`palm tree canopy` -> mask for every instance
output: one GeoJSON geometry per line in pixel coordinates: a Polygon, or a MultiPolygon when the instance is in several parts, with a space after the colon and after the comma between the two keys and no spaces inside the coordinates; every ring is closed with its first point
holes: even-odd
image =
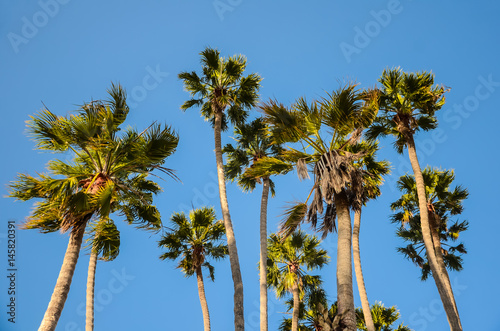
{"type": "Polygon", "coordinates": [[[285,239],[275,234],[271,234],[268,240],[268,260],[267,264],[268,272],[268,286],[275,288],[278,297],[282,297],[292,291],[293,286],[298,286],[302,296],[307,289],[316,288],[321,284],[320,277],[308,275],[305,271],[311,271],[315,269],[320,269],[329,262],[329,257],[326,250],[319,248],[320,240],[315,236],[309,235],[302,231],[296,231],[285,239]]]}
{"type": "MultiPolygon", "coordinates": [[[[460,233],[468,229],[468,222],[451,221],[451,217],[460,214],[463,210],[463,202],[468,196],[468,191],[460,185],[451,190],[450,186],[455,178],[454,172],[449,170],[441,170],[436,168],[426,167],[422,173],[426,189],[426,194],[430,223],[437,231],[443,247],[443,257],[446,267],[451,270],[459,271],[463,269],[461,255],[467,253],[463,243],[452,245],[458,238],[460,233]]],[[[423,242],[420,224],[420,217],[418,205],[418,200],[414,176],[404,175],[397,182],[399,188],[403,193],[400,199],[391,204],[391,209],[396,212],[391,216],[392,222],[400,224],[397,235],[410,243],[408,246],[398,248],[399,252],[403,253],[406,257],[422,268],[422,280],[427,279],[431,271],[426,257],[422,254],[423,242]]]]}
{"type": "Polygon", "coordinates": [[[198,75],[195,71],[189,72],[182,72],[177,76],[183,80],[184,87],[189,94],[193,97],[181,106],[181,110],[186,110],[192,107],[197,106],[201,107],[201,113],[205,120],[210,121],[214,125],[216,112],[222,112],[222,130],[228,129],[228,118],[231,123],[235,125],[243,123],[248,115],[248,110],[257,104],[258,96],[258,92],[262,78],[257,74],[253,73],[246,76],[242,76],[247,65],[247,61],[245,57],[241,55],[236,55],[226,58],[220,56],[220,52],[216,49],[208,47],[201,52],[202,75],[198,75]]]}
{"type": "Polygon", "coordinates": [[[384,163],[373,169],[375,173],[371,174],[362,169],[361,159],[367,156],[366,164],[374,164],[374,156],[377,149],[376,143],[360,142],[361,131],[370,125],[376,116],[377,94],[372,90],[359,90],[356,83],[343,86],[320,100],[309,104],[303,97],[289,108],[273,100],[260,106],[265,115],[264,120],[269,126],[269,134],[275,143],[295,143],[294,147],[288,147],[281,155],[281,159],[265,158],[255,163],[255,167],[249,170],[254,176],[266,173],[273,173],[273,168],[283,172],[290,171],[294,165],[301,180],[309,177],[309,170],[314,176],[314,185],[306,201],[291,206],[286,210],[281,232],[287,235],[292,233],[303,220],[312,224],[316,229],[319,215],[324,214],[318,229],[325,235],[335,230],[336,211],[334,201],[334,194],[344,192],[358,200],[361,205],[363,176],[380,176],[388,172],[388,164],[384,163]],[[308,205],[308,199],[312,196],[312,202],[308,205]],[[311,167],[308,171],[308,163],[311,167]]]}
{"type": "MultiPolygon", "coordinates": [[[[262,118],[258,118],[249,123],[236,126],[234,132],[234,138],[237,143],[236,148],[231,144],[227,144],[222,150],[227,156],[227,161],[224,172],[227,178],[231,181],[237,180],[238,185],[245,191],[252,191],[259,182],[261,177],[267,177],[274,173],[270,172],[268,176],[263,176],[253,177],[249,170],[253,168],[253,164],[266,157],[278,158],[283,149],[280,145],[274,144],[271,139],[266,133],[266,126],[262,118]]],[[[270,189],[273,197],[275,193],[274,186],[274,182],[270,179],[270,189]]]]}
{"type": "Polygon", "coordinates": [[[165,248],[167,252],[161,255],[160,260],[168,259],[175,260],[182,256],[177,266],[189,277],[194,274],[197,268],[202,266],[209,269],[210,277],[214,281],[214,267],[207,261],[208,257],[216,260],[223,259],[228,253],[227,245],[223,243],[223,238],[225,234],[225,228],[223,222],[216,220],[215,210],[212,208],[205,207],[191,211],[188,218],[184,213],[175,213],[171,218],[172,227],[164,234],[159,242],[159,247],[165,248]]]}
{"type": "Polygon", "coordinates": [[[436,128],[437,124],[437,120],[435,116],[435,112],[442,108],[445,103],[444,93],[448,91],[445,87],[434,84],[434,74],[430,72],[424,72],[409,73],[403,72],[400,67],[391,69],[385,69],[379,81],[382,85],[378,92],[378,103],[379,111],[378,116],[374,124],[368,130],[366,136],[370,139],[375,139],[380,136],[391,135],[396,136],[395,146],[398,152],[401,154],[410,136],[421,130],[427,131],[436,128]]]}
{"type": "MultiPolygon", "coordinates": [[[[392,329],[392,325],[400,318],[400,314],[395,306],[389,307],[385,307],[382,302],[375,302],[370,308],[374,323],[376,331],[412,331],[408,326],[404,326],[402,322],[396,329],[392,329]]],[[[361,308],[356,308],[357,326],[358,330],[367,330],[365,325],[364,316],[361,308]]]]}
{"type": "MultiPolygon", "coordinates": [[[[175,151],[179,138],[170,127],[154,123],[140,134],[130,127],[120,134],[120,126],[125,120],[129,110],[126,101],[126,94],[120,85],[113,84],[108,91],[110,96],[108,100],[85,103],[77,112],[66,117],[56,115],[46,108],[27,121],[28,131],[35,141],[38,149],[53,152],[71,154],[65,160],[55,159],[48,163],[48,173],[41,173],[37,178],[26,174],[19,174],[17,180],[10,184],[11,189],[10,196],[20,200],[39,199],[32,214],[24,225],[27,229],[36,228],[43,232],[62,231],[73,230],[86,223],[94,213],[100,218],[106,220],[108,229],[114,231],[109,220],[110,214],[115,212],[126,218],[127,222],[142,228],[157,230],[161,229],[161,221],[159,211],[151,205],[153,195],[161,190],[158,185],[147,177],[156,169],[176,178],[172,170],[163,166],[165,159],[175,151]]],[[[111,257],[117,253],[102,246],[102,250],[111,257]]],[[[103,228],[98,227],[93,230],[102,233],[103,228]]]]}

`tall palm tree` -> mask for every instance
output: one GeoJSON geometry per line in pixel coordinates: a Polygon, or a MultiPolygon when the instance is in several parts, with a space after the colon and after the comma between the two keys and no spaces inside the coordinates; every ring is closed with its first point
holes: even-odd
{"type": "Polygon", "coordinates": [[[223,149],[223,153],[226,153],[228,159],[225,168],[225,172],[226,178],[232,181],[237,180],[238,185],[245,191],[253,191],[258,183],[262,184],[262,191],[260,215],[260,256],[259,260],[260,276],[259,280],[260,286],[260,331],[267,331],[268,327],[267,271],[266,267],[267,259],[267,211],[269,192],[274,196],[274,183],[270,178],[271,174],[261,177],[252,177],[244,172],[252,168],[254,164],[264,157],[278,157],[283,148],[279,145],[273,144],[271,139],[265,132],[266,127],[260,117],[249,123],[237,126],[234,131],[237,144],[236,148],[228,143],[223,149]]]}
{"type": "Polygon", "coordinates": [[[160,190],[158,185],[146,177],[156,169],[173,176],[173,171],[163,166],[165,159],[174,152],[178,142],[178,137],[171,129],[154,123],[140,134],[128,127],[122,135],[118,135],[119,127],[125,120],[128,113],[125,91],[118,85],[113,85],[109,91],[111,98],[106,101],[94,101],[83,105],[76,113],[66,117],[56,115],[47,109],[43,110],[28,121],[28,130],[36,142],[38,149],[61,153],[70,152],[73,156],[73,161],[51,160],[48,165],[48,173],[40,174],[38,178],[25,174],[19,174],[17,181],[10,183],[10,196],[20,200],[41,199],[35,204],[35,208],[23,227],[29,229],[38,229],[42,232],[50,232],[58,230],[65,232],[70,231],[70,237],[63,264],[50,301],[39,330],[54,330],[59,319],[67,297],[78,258],[86,226],[93,215],[107,219],[112,209],[122,213],[130,224],[134,224],[140,228],[161,229],[161,219],[158,211],[152,204],[152,194],[160,190]]]}
{"type": "Polygon", "coordinates": [[[285,239],[278,235],[274,234],[270,234],[268,245],[268,259],[267,263],[268,273],[268,285],[275,288],[277,297],[282,297],[290,293],[293,298],[292,331],[298,331],[299,311],[299,307],[301,299],[308,288],[317,288],[321,283],[319,276],[312,276],[307,274],[306,270],[310,271],[322,267],[328,263],[329,259],[326,251],[319,248],[320,241],[317,237],[309,235],[302,231],[296,231],[285,239]]]}
{"type": "Polygon", "coordinates": [[[373,139],[382,135],[392,135],[396,137],[395,147],[400,154],[406,146],[416,181],[421,219],[422,234],[429,261],[429,264],[452,331],[462,330],[460,319],[450,282],[446,281],[445,270],[440,267],[437,260],[437,254],[433,246],[425,195],[425,188],[415,146],[414,136],[418,130],[428,131],[437,127],[435,112],[442,108],[445,102],[444,94],[447,90],[443,87],[434,84],[434,75],[428,72],[406,73],[399,68],[385,70],[379,80],[382,85],[379,97],[379,115],[376,122],[368,132],[367,137],[373,139]]]}
{"type": "MultiPolygon", "coordinates": [[[[467,198],[468,194],[467,190],[457,185],[452,191],[450,186],[455,177],[453,171],[436,169],[427,166],[422,173],[426,189],[427,208],[430,222],[430,229],[437,258],[441,268],[458,271],[462,270],[462,259],[461,255],[467,252],[463,244],[454,245],[450,244],[457,240],[461,232],[468,229],[468,221],[457,221],[449,226],[451,216],[460,214],[463,210],[462,202],[467,198]]],[[[427,256],[421,254],[424,247],[420,222],[420,216],[418,208],[418,200],[414,175],[404,175],[398,181],[398,186],[403,193],[402,197],[392,204],[391,208],[396,212],[392,217],[393,222],[400,224],[400,228],[397,232],[398,236],[409,242],[408,246],[397,249],[422,269],[421,280],[426,280],[431,272],[427,256]]],[[[445,275],[449,281],[448,273],[446,271],[445,275]]]]}
{"type": "Polygon", "coordinates": [[[261,78],[257,74],[243,75],[246,65],[246,58],[241,55],[237,55],[227,58],[222,57],[217,49],[207,48],[201,52],[202,75],[198,76],[197,72],[182,72],[177,76],[183,80],[185,89],[193,96],[181,106],[182,111],[198,105],[201,109],[201,114],[206,120],[211,122],[214,129],[215,147],[219,192],[221,207],[227,238],[232,275],[234,286],[234,315],[236,331],[244,330],[243,286],[235,237],[229,211],[226,191],[221,142],[221,132],[227,129],[228,120],[234,124],[239,124],[243,123],[248,114],[247,110],[254,106],[257,102],[261,78]]]}
{"type": "Polygon", "coordinates": [[[208,262],[208,258],[212,258],[217,260],[223,258],[228,254],[226,245],[221,242],[225,233],[224,223],[216,220],[216,216],[213,208],[204,207],[190,212],[189,218],[183,213],[176,213],[170,218],[173,224],[173,228],[163,235],[158,246],[164,248],[168,251],[160,256],[161,259],[168,259],[175,260],[182,256],[177,267],[188,277],[196,274],[197,279],[199,296],[204,320],[204,331],[210,331],[210,318],[207,301],[205,294],[202,267],[208,268],[211,280],[214,281],[214,267],[208,262]]]}
{"type": "Polygon", "coordinates": [[[371,199],[375,199],[381,194],[380,187],[383,181],[382,176],[389,173],[389,162],[385,161],[377,161],[375,155],[378,149],[378,143],[373,143],[364,142],[356,146],[358,150],[363,150],[368,152],[361,160],[358,166],[363,170],[362,183],[359,202],[356,198],[352,203],[354,211],[354,218],[352,242],[353,252],[353,261],[357,284],[364,315],[364,319],[367,331],[375,331],[375,326],[370,312],[370,308],[362,270],[361,263],[359,240],[361,221],[361,215],[362,207],[371,199]]]}
{"type": "Polygon", "coordinates": [[[95,283],[96,267],[99,254],[102,260],[107,261],[111,261],[118,257],[120,245],[120,233],[114,223],[111,219],[101,219],[101,220],[91,225],[91,237],[89,240],[91,241],[90,254],[87,279],[86,308],[86,331],[92,331],[94,328],[94,303],[95,283]]]}
{"type": "MultiPolygon", "coordinates": [[[[375,302],[375,304],[371,305],[370,311],[373,318],[376,331],[412,331],[408,326],[404,326],[402,322],[396,329],[392,329],[392,325],[400,318],[400,314],[395,306],[389,307],[385,307],[383,303],[379,302],[375,302]]],[[[365,315],[360,308],[356,308],[357,318],[357,325],[358,329],[364,331],[368,330],[364,318],[365,315]]]]}
{"type": "Polygon", "coordinates": [[[265,158],[257,163],[252,171],[253,175],[269,172],[272,167],[286,166],[294,163],[300,179],[308,178],[307,164],[311,164],[314,177],[314,185],[305,202],[300,202],[287,209],[282,226],[282,232],[285,236],[291,233],[304,221],[309,222],[325,236],[336,229],[335,220],[338,219],[337,278],[337,290],[339,313],[348,329],[354,331],[356,326],[352,282],[351,238],[352,234],[350,211],[352,200],[350,196],[360,198],[362,172],[354,165],[367,153],[361,150],[356,153],[350,151],[357,145],[363,128],[367,127],[374,118],[375,112],[372,106],[373,91],[360,92],[354,84],[347,84],[321,100],[308,105],[305,99],[300,99],[289,109],[273,100],[261,107],[276,143],[298,143],[296,148],[289,147],[281,154],[284,161],[265,158]],[[318,214],[325,214],[318,225],[318,214]],[[312,201],[308,207],[308,200],[313,196],[312,201]]]}

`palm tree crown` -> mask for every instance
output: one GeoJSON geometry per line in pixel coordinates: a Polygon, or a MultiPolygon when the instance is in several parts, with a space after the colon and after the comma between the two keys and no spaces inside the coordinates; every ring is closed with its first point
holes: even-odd
{"type": "Polygon", "coordinates": [[[194,106],[200,106],[202,116],[208,121],[215,125],[215,117],[216,113],[222,113],[221,126],[223,131],[227,129],[228,119],[234,124],[242,124],[248,115],[247,109],[249,109],[255,105],[258,99],[258,92],[261,80],[260,76],[254,73],[246,76],[242,76],[247,64],[246,58],[241,55],[237,55],[226,58],[220,56],[220,52],[216,49],[211,48],[207,48],[201,52],[202,75],[200,77],[195,71],[179,73],[178,77],[183,80],[185,89],[189,92],[192,98],[184,103],[180,108],[186,110],[194,106]]]}
{"type": "Polygon", "coordinates": [[[166,249],[168,251],[160,256],[161,259],[168,259],[175,260],[182,256],[178,264],[178,268],[181,269],[186,276],[191,276],[195,273],[197,268],[202,267],[208,268],[211,280],[214,280],[214,267],[208,262],[208,258],[212,258],[216,260],[224,258],[227,254],[227,247],[222,241],[225,233],[224,224],[220,221],[216,221],[216,216],[213,208],[205,207],[191,211],[188,218],[184,213],[175,213],[171,218],[174,227],[165,233],[159,242],[159,246],[166,249]]]}
{"type": "MultiPolygon", "coordinates": [[[[440,241],[444,263],[448,269],[458,271],[462,270],[462,255],[467,253],[463,243],[452,245],[458,238],[460,233],[468,228],[468,221],[456,221],[450,225],[451,217],[460,214],[463,210],[462,202],[467,198],[468,194],[467,190],[458,185],[451,191],[450,186],[455,177],[453,171],[434,169],[427,167],[422,172],[426,188],[429,218],[431,228],[437,235],[440,241]]],[[[405,175],[398,180],[398,186],[403,193],[402,197],[395,202],[391,204],[391,209],[397,212],[392,215],[392,221],[400,225],[397,235],[410,243],[405,247],[397,248],[400,252],[422,269],[421,280],[426,280],[431,272],[426,255],[422,255],[423,245],[415,180],[413,176],[405,175]]]]}

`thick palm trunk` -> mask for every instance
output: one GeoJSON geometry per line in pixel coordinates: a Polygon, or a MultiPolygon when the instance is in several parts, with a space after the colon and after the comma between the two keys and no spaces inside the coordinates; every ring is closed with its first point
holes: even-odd
{"type": "Polygon", "coordinates": [[[375,328],[372,316],[365,286],[364,279],[361,266],[361,261],[359,243],[359,239],[361,216],[361,210],[356,210],[354,216],[354,221],[352,241],[353,253],[354,266],[356,278],[358,289],[360,296],[361,303],[367,331],[375,331],[375,328]]]}
{"type": "Polygon", "coordinates": [[[210,331],[211,327],[210,326],[210,318],[207,301],[206,299],[204,285],[202,272],[201,267],[197,267],[196,270],[198,289],[200,301],[201,306],[203,315],[204,323],[204,331],[210,331]]]}
{"type": "Polygon", "coordinates": [[[49,304],[38,331],[51,331],[55,330],[69,292],[72,279],[78,259],[84,233],[86,222],[84,222],[79,228],[71,232],[69,241],[60,272],[49,304]]]}
{"type": "Polygon", "coordinates": [[[234,315],[235,331],[240,331],[244,330],[243,286],[237,249],[233,228],[230,216],[227,198],[224,172],[223,163],[221,141],[221,125],[222,113],[216,110],[215,115],[214,135],[215,137],[215,149],[217,168],[219,191],[221,207],[226,233],[230,263],[234,288],[234,315]]]}
{"type": "Polygon", "coordinates": [[[299,313],[300,303],[299,288],[297,284],[294,284],[292,289],[293,301],[292,323],[292,326],[291,331],[298,331],[299,313]]]}
{"type": "Polygon", "coordinates": [[[95,282],[95,278],[97,258],[97,254],[92,250],[90,257],[88,271],[86,295],[86,324],[85,331],[93,331],[94,327],[94,302],[95,282]]]}
{"type": "Polygon", "coordinates": [[[439,293],[452,331],[461,331],[462,328],[458,312],[454,303],[455,302],[451,286],[447,287],[445,277],[437,262],[436,254],[433,243],[430,228],[425,190],[425,185],[416,152],[414,141],[412,136],[409,136],[407,144],[409,156],[416,182],[422,233],[422,235],[431,271],[439,293]]]}
{"type": "Polygon", "coordinates": [[[266,177],[263,180],[263,187],[261,203],[260,220],[260,290],[260,331],[268,331],[268,314],[267,281],[267,209],[269,192],[270,182],[270,178],[266,177]]]}
{"type": "Polygon", "coordinates": [[[347,197],[344,191],[335,194],[335,206],[337,211],[338,227],[337,269],[337,285],[338,307],[338,312],[345,327],[344,331],[356,331],[356,321],[354,303],[353,293],[351,247],[351,238],[352,234],[351,221],[347,197]]]}

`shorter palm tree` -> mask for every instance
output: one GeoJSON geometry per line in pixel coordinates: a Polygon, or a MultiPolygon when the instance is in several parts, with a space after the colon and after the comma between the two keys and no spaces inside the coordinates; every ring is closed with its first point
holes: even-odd
{"type": "MultiPolygon", "coordinates": [[[[450,186],[455,177],[453,171],[434,169],[427,167],[422,173],[426,189],[427,209],[429,217],[430,229],[439,266],[445,275],[450,280],[446,270],[462,271],[462,255],[467,253],[463,243],[453,244],[458,238],[460,233],[468,228],[468,221],[456,221],[451,223],[450,217],[459,214],[463,211],[462,201],[468,197],[467,190],[458,185],[451,191],[450,186]]],[[[398,251],[422,269],[421,279],[426,280],[431,273],[431,269],[427,257],[424,253],[424,246],[420,224],[420,218],[415,180],[413,176],[406,175],[399,178],[398,185],[403,193],[402,197],[392,204],[391,208],[396,212],[392,217],[392,221],[400,225],[397,235],[410,243],[405,247],[399,247],[398,251]]]]}
{"type": "Polygon", "coordinates": [[[302,231],[296,231],[285,239],[275,234],[271,234],[268,243],[268,259],[267,263],[268,273],[268,285],[275,288],[277,297],[281,298],[289,293],[293,296],[292,331],[298,331],[299,313],[300,302],[307,290],[316,288],[321,284],[321,280],[319,276],[312,276],[307,274],[306,270],[320,269],[328,263],[329,259],[326,250],[319,248],[320,240],[315,236],[309,235],[302,231]]]}
{"type": "MultiPolygon", "coordinates": [[[[400,318],[400,314],[395,306],[389,307],[385,307],[382,302],[375,302],[370,308],[372,317],[375,327],[375,331],[412,331],[408,326],[404,326],[402,322],[395,330],[391,326],[400,318]]],[[[366,331],[367,330],[362,309],[357,307],[356,311],[357,319],[357,326],[358,330],[366,331]]]]}
{"type": "Polygon", "coordinates": [[[214,268],[207,260],[207,258],[212,258],[216,260],[224,258],[228,253],[227,245],[222,242],[225,232],[224,223],[221,221],[216,221],[216,216],[213,208],[205,207],[191,211],[188,218],[184,213],[175,213],[171,218],[174,227],[164,234],[159,242],[159,247],[165,248],[167,252],[161,255],[160,260],[168,259],[175,260],[182,256],[179,262],[178,266],[184,273],[188,277],[196,273],[200,301],[204,319],[204,331],[210,330],[210,318],[207,301],[205,294],[202,267],[208,268],[210,279],[214,282],[214,268]]]}
{"type": "MultiPolygon", "coordinates": [[[[326,292],[321,288],[314,288],[314,289],[307,291],[299,305],[299,318],[298,331],[316,331],[321,330],[321,322],[323,307],[327,307],[327,301],[326,292]]],[[[292,318],[284,318],[279,328],[280,331],[290,331],[292,327],[292,318]]],[[[292,311],[294,304],[293,298],[286,301],[287,311],[292,311]]],[[[330,312],[336,312],[336,304],[334,310],[330,309],[327,314],[333,319],[334,315],[330,314],[330,312]]]]}

